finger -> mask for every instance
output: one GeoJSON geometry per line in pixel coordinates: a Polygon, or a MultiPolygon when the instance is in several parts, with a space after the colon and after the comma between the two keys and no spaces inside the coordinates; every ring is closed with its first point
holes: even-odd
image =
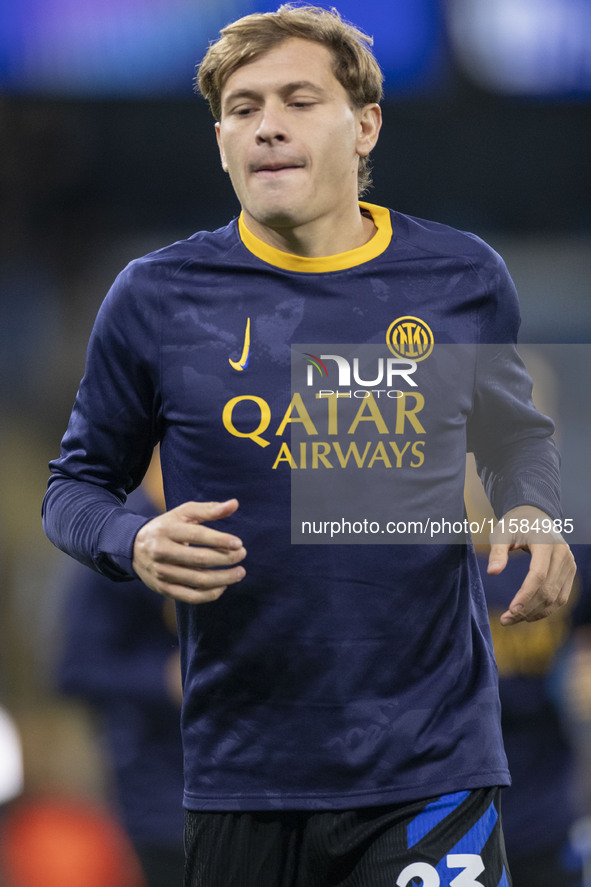
{"type": "Polygon", "coordinates": [[[238,509],[238,502],[235,498],[222,503],[214,502],[205,503],[189,502],[185,503],[170,511],[167,516],[171,522],[171,534],[175,540],[183,544],[198,545],[205,545],[221,548],[238,548],[242,547],[242,542],[237,536],[202,525],[207,521],[215,521],[231,515],[238,509]]]}
{"type": "Polygon", "coordinates": [[[167,598],[180,602],[195,605],[217,601],[228,587],[226,586],[220,586],[215,588],[204,590],[194,589],[183,586],[170,585],[167,589],[158,592],[167,598]]]}
{"type": "Polygon", "coordinates": [[[187,513],[189,516],[194,515],[194,519],[217,519],[221,513],[226,516],[236,511],[239,504],[237,498],[233,498],[223,501],[201,501],[189,500],[185,502],[173,509],[182,513],[187,513]]]}
{"type": "Polygon", "coordinates": [[[170,537],[173,541],[182,545],[201,546],[225,550],[236,550],[243,546],[242,540],[237,536],[219,531],[204,525],[184,523],[176,521],[169,526],[170,537]]]}
{"type": "Polygon", "coordinates": [[[491,546],[488,560],[487,573],[493,575],[497,575],[501,573],[505,567],[508,561],[509,545],[508,543],[493,543],[491,546]]]}
{"type": "Polygon", "coordinates": [[[247,573],[241,565],[233,568],[226,569],[198,571],[179,568],[159,572],[155,577],[154,590],[162,594],[167,595],[176,599],[194,603],[217,599],[226,588],[241,581],[247,573]]]}
{"type": "Polygon", "coordinates": [[[185,502],[168,513],[176,513],[184,520],[189,522],[198,523],[220,520],[233,514],[237,509],[239,504],[236,498],[221,502],[197,502],[193,501],[185,502]]]}
{"type": "Polygon", "coordinates": [[[231,549],[217,548],[205,546],[197,546],[181,545],[171,540],[163,539],[155,543],[152,550],[154,565],[162,567],[183,567],[193,570],[209,569],[232,566],[241,562],[245,558],[247,553],[245,548],[231,549]]]}
{"type": "Polygon", "coordinates": [[[559,606],[565,605],[569,600],[577,570],[576,564],[570,548],[567,548],[566,559],[566,563],[563,575],[563,582],[560,591],[559,606]]]}

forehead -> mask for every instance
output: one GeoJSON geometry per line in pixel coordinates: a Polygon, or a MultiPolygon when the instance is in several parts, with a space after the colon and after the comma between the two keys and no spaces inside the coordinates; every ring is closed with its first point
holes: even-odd
{"type": "Polygon", "coordinates": [[[333,72],[333,58],[330,50],[322,44],[299,38],[289,38],[253,60],[235,69],[228,77],[223,85],[221,95],[223,99],[234,91],[245,89],[256,91],[279,88],[287,84],[305,81],[316,84],[320,88],[326,90],[343,89],[333,72]]]}

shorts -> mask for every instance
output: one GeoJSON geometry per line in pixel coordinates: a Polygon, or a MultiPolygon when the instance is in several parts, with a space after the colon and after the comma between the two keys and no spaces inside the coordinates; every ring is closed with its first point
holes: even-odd
{"type": "Polygon", "coordinates": [[[411,803],[348,810],[316,811],[213,812],[186,811],[185,846],[186,856],[185,887],[511,887],[500,817],[500,788],[494,787],[454,793],[411,803]]]}

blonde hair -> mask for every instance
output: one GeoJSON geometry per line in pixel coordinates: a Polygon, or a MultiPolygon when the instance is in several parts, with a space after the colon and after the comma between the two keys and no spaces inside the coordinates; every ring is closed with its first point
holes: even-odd
{"type": "MultiPolygon", "coordinates": [[[[196,88],[205,98],[216,121],[221,119],[221,94],[226,81],[234,71],[291,38],[300,38],[324,45],[331,52],[333,73],[346,91],[353,107],[358,108],[381,100],[383,93],[383,75],[371,49],[373,39],[342,18],[337,10],[311,6],[298,6],[287,2],[274,12],[250,14],[230,24],[221,30],[219,39],[211,44],[197,71],[196,88]]],[[[371,184],[368,157],[359,157],[358,191],[360,196],[371,184]]]]}

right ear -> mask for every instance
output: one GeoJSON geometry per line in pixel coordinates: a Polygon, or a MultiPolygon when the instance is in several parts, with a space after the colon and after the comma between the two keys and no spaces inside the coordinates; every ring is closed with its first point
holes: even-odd
{"type": "Polygon", "coordinates": [[[215,122],[215,128],[216,136],[218,147],[220,154],[222,168],[227,174],[228,168],[223,147],[221,132],[221,127],[219,122],[215,122]]]}

